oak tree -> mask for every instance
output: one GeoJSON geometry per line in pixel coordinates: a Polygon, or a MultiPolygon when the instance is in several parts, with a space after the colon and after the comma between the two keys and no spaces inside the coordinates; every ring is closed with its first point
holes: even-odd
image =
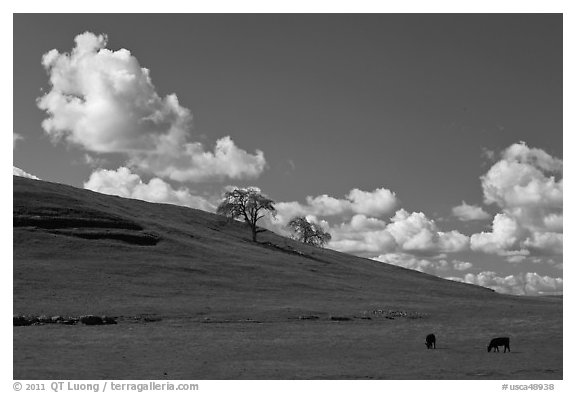
{"type": "Polygon", "coordinates": [[[294,233],[294,239],[313,246],[322,247],[331,240],[331,234],[325,231],[317,223],[310,223],[304,216],[298,216],[291,219],[288,224],[288,228],[294,233]]]}
{"type": "Polygon", "coordinates": [[[238,188],[228,191],[224,194],[223,199],[217,209],[217,213],[229,217],[236,219],[242,219],[248,224],[251,229],[252,235],[252,240],[256,243],[257,234],[266,230],[257,228],[257,223],[267,212],[275,216],[276,210],[274,206],[274,202],[261,193],[260,189],[253,187],[247,188],[238,188]]]}

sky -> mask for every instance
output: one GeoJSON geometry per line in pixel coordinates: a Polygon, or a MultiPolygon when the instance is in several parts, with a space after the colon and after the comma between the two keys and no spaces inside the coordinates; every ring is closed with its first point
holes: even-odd
{"type": "Polygon", "coordinates": [[[563,133],[562,14],[272,14],[15,14],[13,20],[13,173],[121,196],[184,205],[213,212],[225,188],[255,186],[276,202],[278,216],[262,221],[268,228],[287,236],[285,225],[293,215],[303,215],[333,234],[329,248],[449,278],[490,287],[507,294],[557,294],[563,291],[563,133]]]}

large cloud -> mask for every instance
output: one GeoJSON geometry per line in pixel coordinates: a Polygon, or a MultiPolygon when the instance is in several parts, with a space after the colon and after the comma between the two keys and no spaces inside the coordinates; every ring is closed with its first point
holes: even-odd
{"type": "Polygon", "coordinates": [[[490,253],[503,253],[507,250],[509,250],[519,243],[519,239],[527,236],[527,230],[521,228],[518,222],[512,217],[506,214],[499,213],[494,218],[492,225],[492,232],[484,232],[472,235],[471,238],[471,245],[472,249],[490,253]]]}
{"type": "Polygon", "coordinates": [[[175,93],[161,98],[151,81],[149,70],[140,66],[138,61],[126,48],[115,51],[107,49],[107,36],[86,32],[75,37],[75,46],[70,53],[59,53],[55,48],[43,56],[42,63],[49,75],[51,88],[49,92],[38,99],[38,106],[47,112],[49,117],[43,121],[42,126],[46,133],[55,139],[63,139],[94,153],[123,153],[127,155],[131,164],[156,175],[179,181],[203,181],[226,178],[239,179],[257,177],[264,170],[266,163],[262,150],[252,155],[237,147],[229,136],[217,140],[214,152],[206,151],[201,143],[189,141],[192,122],[192,115],[188,109],[181,106],[175,93]]]}
{"type": "Polygon", "coordinates": [[[343,252],[364,256],[372,257],[383,253],[392,252],[398,249],[398,245],[395,239],[386,229],[386,222],[379,219],[362,215],[356,215],[348,222],[344,222],[329,229],[333,239],[329,243],[327,247],[343,252]]]}
{"type": "Polygon", "coordinates": [[[501,293],[519,295],[548,295],[561,294],[563,290],[563,279],[546,276],[540,276],[539,274],[530,272],[511,275],[504,277],[498,276],[494,271],[486,271],[477,274],[467,273],[464,278],[456,277],[447,277],[453,280],[487,287],[501,293]]]}
{"type": "Polygon", "coordinates": [[[481,179],[485,202],[489,204],[494,204],[501,208],[501,212],[494,217],[491,232],[482,232],[471,236],[471,246],[473,250],[504,255],[511,251],[525,251],[538,254],[562,254],[563,210],[563,193],[562,160],[551,156],[541,149],[530,148],[522,142],[511,146],[502,152],[501,160],[494,164],[481,179]]]}
{"type": "Polygon", "coordinates": [[[469,242],[469,238],[457,231],[444,232],[440,231],[434,221],[427,218],[423,212],[415,212],[409,213],[405,210],[401,209],[392,217],[391,222],[386,229],[394,238],[399,246],[406,251],[426,251],[453,252],[462,251],[468,248],[469,242]]]}
{"type": "Polygon", "coordinates": [[[399,209],[389,222],[360,214],[354,216],[348,221],[332,227],[329,230],[332,235],[332,240],[329,244],[330,247],[339,251],[371,257],[387,253],[410,253],[431,255],[444,252],[453,253],[467,250],[469,246],[469,238],[457,231],[441,231],[434,221],[430,219],[422,212],[414,212],[410,213],[403,209],[399,209]]]}
{"type": "Polygon", "coordinates": [[[153,178],[147,183],[143,182],[139,175],[132,173],[127,167],[121,167],[116,170],[109,170],[101,169],[92,173],[88,181],[84,183],[84,188],[101,193],[129,198],[138,199],[158,203],[165,203],[186,206],[212,212],[215,212],[215,206],[207,200],[199,196],[194,195],[186,188],[174,189],[167,183],[161,179],[157,178],[153,178]]]}

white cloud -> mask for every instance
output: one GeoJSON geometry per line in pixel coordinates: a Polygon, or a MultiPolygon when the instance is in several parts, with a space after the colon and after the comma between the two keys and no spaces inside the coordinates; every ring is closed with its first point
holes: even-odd
{"type": "Polygon", "coordinates": [[[87,32],[77,36],[71,53],[59,53],[55,48],[43,56],[42,63],[49,74],[51,87],[50,91],[38,99],[38,106],[50,115],[41,123],[45,132],[56,140],[63,139],[92,153],[123,153],[128,156],[130,164],[150,173],[178,181],[204,181],[227,178],[237,179],[258,177],[267,165],[263,152],[258,150],[253,155],[237,147],[230,137],[224,137],[216,141],[215,152],[206,151],[201,143],[190,141],[192,125],[192,113],[186,108],[181,106],[175,94],[159,97],[151,80],[149,70],[140,66],[138,61],[126,48],[115,51],[107,49],[107,37],[87,32]]]}
{"type": "Polygon", "coordinates": [[[504,209],[519,208],[538,208],[561,209],[563,200],[563,183],[562,179],[557,180],[554,174],[562,176],[562,160],[553,157],[539,149],[529,148],[523,143],[512,145],[502,153],[502,159],[492,166],[488,172],[481,178],[486,203],[494,203],[504,209]]]}
{"type": "Polygon", "coordinates": [[[468,270],[473,267],[473,264],[469,262],[457,260],[453,260],[452,263],[454,269],[459,271],[463,271],[468,270]]]}
{"type": "Polygon", "coordinates": [[[471,249],[478,251],[500,254],[516,250],[524,250],[538,254],[562,254],[563,211],[563,195],[562,160],[554,157],[540,149],[530,148],[523,143],[517,143],[504,150],[499,161],[495,163],[481,179],[485,203],[496,205],[502,209],[494,218],[491,231],[478,233],[471,236],[471,249]]]}
{"type": "Polygon", "coordinates": [[[563,278],[554,278],[547,276],[540,276],[539,274],[530,272],[516,275],[510,275],[502,278],[492,271],[486,271],[477,274],[467,273],[464,278],[456,277],[448,277],[448,279],[482,286],[490,288],[500,293],[519,295],[544,295],[561,294],[563,290],[563,278]]]}
{"type": "Polygon", "coordinates": [[[274,205],[277,211],[276,219],[276,223],[280,226],[287,225],[290,219],[297,216],[303,216],[307,215],[307,213],[300,203],[294,201],[292,202],[278,202],[274,205]]]}
{"type": "Polygon", "coordinates": [[[391,218],[391,223],[387,225],[386,229],[394,238],[396,242],[403,251],[413,251],[456,252],[466,250],[469,245],[469,238],[457,231],[443,232],[439,230],[434,221],[429,219],[421,212],[416,212],[408,213],[405,209],[401,209],[396,212],[395,216],[391,218]]]}
{"type": "Polygon", "coordinates": [[[360,214],[378,217],[392,213],[398,202],[395,193],[385,188],[378,188],[372,191],[365,191],[358,189],[353,189],[343,198],[335,198],[326,194],[314,197],[310,196],[306,197],[306,204],[302,204],[298,202],[280,202],[275,205],[278,212],[277,221],[284,225],[294,216],[305,216],[310,215],[324,217],[348,214],[360,214]]]}
{"type": "Polygon", "coordinates": [[[349,222],[341,224],[330,229],[332,240],[329,242],[328,247],[336,250],[342,252],[368,256],[373,256],[397,250],[398,246],[394,238],[386,229],[386,222],[375,218],[369,218],[363,215],[355,215],[349,222]]]}
{"type": "Polygon", "coordinates": [[[461,221],[484,220],[490,218],[490,215],[480,207],[475,205],[469,205],[463,201],[461,205],[453,207],[452,210],[453,215],[457,217],[461,221]]]}
{"type": "Polygon", "coordinates": [[[13,175],[16,176],[28,178],[37,180],[41,180],[36,176],[26,172],[23,170],[17,167],[13,166],[13,175]]]}
{"type": "Polygon", "coordinates": [[[541,149],[528,147],[525,142],[521,142],[512,145],[503,152],[503,159],[510,161],[515,161],[530,164],[530,165],[544,170],[548,172],[558,172],[562,173],[563,169],[563,161],[550,155],[541,149]]]}
{"type": "Polygon", "coordinates": [[[101,193],[157,203],[163,203],[180,205],[203,210],[211,212],[215,212],[215,206],[207,200],[199,196],[194,195],[186,188],[175,189],[160,178],[153,178],[147,183],[143,182],[139,175],[132,173],[127,167],[121,167],[116,170],[99,169],[92,173],[88,181],[84,183],[84,188],[101,193]]]}
{"type": "Polygon", "coordinates": [[[345,215],[351,214],[357,211],[369,211],[374,214],[384,214],[396,201],[393,193],[384,189],[377,189],[372,192],[367,192],[355,189],[350,192],[345,198],[339,199],[326,195],[314,197],[309,196],[305,205],[298,202],[280,202],[275,204],[278,213],[272,222],[266,224],[268,228],[282,234],[286,232],[284,227],[290,219],[296,216],[305,216],[308,220],[319,224],[333,236],[327,247],[343,252],[356,254],[373,256],[396,249],[397,245],[393,237],[386,230],[386,222],[374,217],[369,217],[363,214],[355,214],[349,220],[333,226],[319,217],[336,217],[340,219],[346,219],[345,215]]]}
{"type": "Polygon", "coordinates": [[[526,231],[520,227],[515,219],[505,214],[499,213],[494,217],[492,225],[492,232],[483,232],[471,235],[471,248],[475,251],[482,251],[488,253],[499,253],[511,248],[518,242],[518,239],[524,236],[526,231]]]}
{"type": "Polygon", "coordinates": [[[264,171],[266,164],[263,152],[259,150],[253,155],[237,147],[231,137],[227,136],[217,140],[214,152],[205,152],[202,144],[197,142],[193,143],[183,143],[183,141],[163,141],[163,144],[158,146],[156,152],[143,154],[139,153],[134,154],[130,161],[131,164],[152,173],[181,182],[190,181],[196,182],[214,180],[221,180],[227,177],[233,179],[252,179],[257,177],[264,171]]]}
{"type": "Polygon", "coordinates": [[[513,161],[501,160],[492,166],[488,172],[482,178],[482,183],[484,194],[485,202],[489,204],[493,203],[504,208],[524,208],[535,207],[558,208],[562,208],[563,180],[558,180],[553,176],[547,176],[539,168],[523,163],[513,161]]]}
{"type": "Polygon", "coordinates": [[[351,210],[352,206],[351,202],[347,199],[339,199],[326,195],[321,195],[314,197],[308,196],[306,199],[308,206],[302,206],[301,209],[309,214],[313,214],[323,216],[330,216],[339,215],[351,210]]]}
{"type": "Polygon", "coordinates": [[[467,250],[469,246],[469,238],[457,231],[444,232],[439,230],[435,222],[429,219],[422,213],[410,213],[403,209],[399,209],[391,219],[389,223],[380,219],[359,214],[354,216],[347,222],[331,227],[329,231],[332,235],[332,239],[328,246],[338,251],[357,254],[370,257],[387,253],[411,253],[422,254],[453,253],[467,250]]]}
{"type": "Polygon", "coordinates": [[[362,214],[357,214],[352,217],[349,223],[350,230],[359,232],[366,231],[376,231],[381,230],[386,228],[386,223],[382,220],[372,217],[368,217],[362,214]]]}
{"type": "Polygon", "coordinates": [[[563,233],[545,232],[534,232],[531,237],[526,239],[523,244],[527,247],[558,255],[563,254],[563,233]]]}
{"type": "Polygon", "coordinates": [[[346,197],[351,201],[352,211],[357,214],[363,214],[376,217],[380,217],[389,213],[397,206],[397,200],[395,194],[389,190],[384,188],[378,188],[371,192],[368,192],[357,189],[352,189],[346,197]]]}

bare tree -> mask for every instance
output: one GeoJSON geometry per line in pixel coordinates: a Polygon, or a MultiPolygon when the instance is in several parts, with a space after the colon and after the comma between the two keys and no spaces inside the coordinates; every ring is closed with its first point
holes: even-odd
{"type": "Polygon", "coordinates": [[[322,247],[332,239],[330,233],[326,232],[317,224],[311,223],[303,216],[299,216],[292,218],[288,224],[288,228],[294,233],[294,239],[313,246],[322,247]]]}
{"type": "Polygon", "coordinates": [[[239,218],[244,220],[250,227],[252,232],[252,240],[256,243],[256,238],[258,233],[265,231],[264,229],[259,229],[256,224],[258,220],[262,218],[268,212],[275,216],[276,212],[273,201],[262,194],[258,188],[250,187],[248,188],[237,188],[224,194],[223,200],[217,208],[217,213],[235,219],[239,218]]]}

